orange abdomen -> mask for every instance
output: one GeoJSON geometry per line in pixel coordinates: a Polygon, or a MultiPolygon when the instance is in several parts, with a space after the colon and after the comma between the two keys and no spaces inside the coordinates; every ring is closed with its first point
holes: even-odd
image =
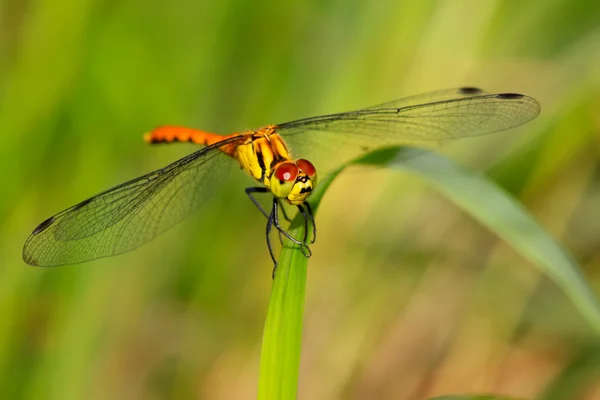
{"type": "MultiPolygon", "coordinates": [[[[162,126],[144,134],[144,140],[148,143],[152,144],[159,143],[184,142],[191,142],[208,146],[214,144],[230,137],[238,135],[237,133],[226,135],[222,135],[211,133],[196,129],[179,126],[162,126]]],[[[227,154],[233,156],[234,147],[226,145],[221,150],[227,154]]]]}

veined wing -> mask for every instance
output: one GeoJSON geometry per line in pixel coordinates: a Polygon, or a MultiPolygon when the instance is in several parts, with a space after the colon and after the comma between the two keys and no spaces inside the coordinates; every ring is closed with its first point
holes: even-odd
{"type": "Polygon", "coordinates": [[[54,266],[77,263],[122,253],[132,250],[151,240],[177,223],[194,211],[209,197],[224,179],[233,161],[218,149],[222,146],[240,139],[233,137],[201,149],[163,168],[122,184],[90,198],[57,214],[41,223],[28,238],[23,249],[23,260],[31,265],[42,266],[54,266]]]}
{"type": "Polygon", "coordinates": [[[319,174],[325,174],[366,152],[380,148],[402,145],[433,145],[456,139],[486,134],[516,127],[535,118],[539,113],[540,107],[536,100],[527,96],[513,93],[485,94],[480,90],[471,88],[435,92],[401,99],[360,110],[303,119],[277,125],[277,130],[289,145],[295,158],[300,157],[309,159],[315,166],[319,174]],[[425,99],[434,100],[426,103],[417,102],[425,99]]]}
{"type": "Polygon", "coordinates": [[[474,96],[487,94],[484,90],[474,87],[463,87],[461,88],[455,88],[438,90],[409,96],[378,104],[377,105],[365,108],[363,110],[383,108],[397,108],[444,101],[462,98],[474,97],[474,96]]]}

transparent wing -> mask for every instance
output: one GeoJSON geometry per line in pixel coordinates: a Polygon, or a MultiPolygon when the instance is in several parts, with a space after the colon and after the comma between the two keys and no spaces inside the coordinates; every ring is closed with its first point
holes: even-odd
{"type": "Polygon", "coordinates": [[[41,223],[28,238],[23,248],[23,258],[29,265],[44,266],[54,266],[77,263],[122,253],[132,250],[151,240],[177,223],[194,211],[209,197],[224,179],[233,161],[219,150],[221,146],[239,139],[234,137],[199,150],[165,167],[115,187],[88,199],[53,216],[41,223]]]}
{"type": "Polygon", "coordinates": [[[511,93],[485,94],[476,88],[465,88],[442,91],[397,100],[361,110],[304,119],[277,125],[277,129],[291,149],[294,158],[302,157],[310,160],[315,166],[320,176],[325,175],[347,162],[366,152],[380,148],[402,145],[434,145],[455,139],[486,134],[516,127],[535,118],[539,113],[540,107],[536,100],[524,95],[511,93]],[[417,102],[424,99],[435,99],[424,104],[417,102]]]}
{"type": "Polygon", "coordinates": [[[457,88],[438,90],[409,96],[368,107],[363,109],[364,110],[383,108],[398,108],[423,104],[438,102],[463,98],[474,97],[474,96],[486,94],[484,90],[474,87],[463,87],[461,88],[457,88]]]}

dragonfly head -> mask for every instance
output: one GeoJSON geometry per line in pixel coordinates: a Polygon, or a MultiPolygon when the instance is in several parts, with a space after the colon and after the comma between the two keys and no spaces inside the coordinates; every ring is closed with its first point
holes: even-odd
{"type": "Polygon", "coordinates": [[[295,205],[302,205],[306,199],[317,185],[317,177],[316,170],[312,163],[304,159],[299,159],[296,161],[284,161],[276,166],[270,181],[270,190],[276,197],[284,199],[290,204],[295,205]]]}

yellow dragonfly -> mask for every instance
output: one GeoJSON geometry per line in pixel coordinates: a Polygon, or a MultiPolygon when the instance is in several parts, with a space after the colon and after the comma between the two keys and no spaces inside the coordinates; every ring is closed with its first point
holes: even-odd
{"type": "Polygon", "coordinates": [[[39,224],[26,241],[23,251],[23,261],[36,266],[54,266],[84,262],[129,251],[143,245],[182,220],[202,205],[223,180],[232,159],[237,161],[243,170],[256,180],[260,186],[247,188],[246,193],[267,219],[267,246],[276,268],[277,264],[269,234],[274,226],[279,233],[300,246],[306,257],[312,255],[309,246],[316,239],[316,227],[311,207],[307,200],[318,183],[317,175],[324,177],[345,163],[369,151],[391,146],[436,143],[491,133],[516,127],[535,118],[539,114],[540,106],[533,98],[517,93],[486,93],[477,88],[463,87],[404,98],[354,111],[311,117],[228,135],[220,135],[180,126],[164,126],[147,133],[144,138],[149,143],[192,142],[204,147],[162,168],[102,192],[58,213],[39,224]],[[293,237],[281,226],[279,214],[283,201],[297,207],[304,219],[304,236],[300,239],[293,237]],[[265,210],[254,195],[269,192],[273,195],[271,211],[265,210]],[[309,225],[312,225],[312,238],[308,239],[309,225]]]}

